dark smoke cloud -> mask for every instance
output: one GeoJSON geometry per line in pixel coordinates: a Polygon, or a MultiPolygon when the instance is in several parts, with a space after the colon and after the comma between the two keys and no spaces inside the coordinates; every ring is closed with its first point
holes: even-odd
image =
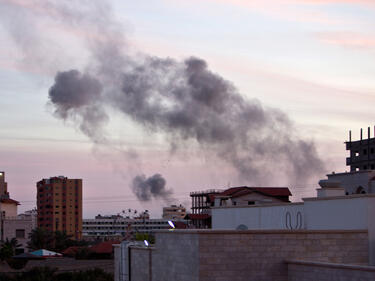
{"type": "MultiPolygon", "coordinates": [[[[240,177],[250,183],[263,184],[273,182],[272,175],[281,170],[288,176],[290,183],[303,183],[322,171],[323,167],[322,161],[318,158],[314,143],[298,138],[292,123],[286,114],[276,109],[266,108],[257,100],[249,100],[240,95],[234,85],[208,69],[207,64],[204,60],[192,57],[180,62],[170,59],[164,59],[153,57],[147,57],[137,62],[132,62],[133,67],[122,71],[121,83],[116,91],[112,91],[103,96],[101,105],[107,104],[121,112],[149,130],[166,134],[173,147],[178,147],[180,143],[195,142],[205,151],[217,157],[230,164],[237,170],[240,177]]],[[[84,95],[83,99],[87,105],[92,103],[96,95],[84,95]]],[[[67,109],[59,104],[54,103],[58,111],[67,109]]],[[[66,94],[63,99],[70,96],[75,97],[80,92],[66,94]]],[[[85,120],[86,116],[82,116],[82,120],[93,123],[93,119],[85,120]]],[[[74,107],[76,113],[80,113],[80,107],[74,107]]],[[[95,78],[89,80],[100,79],[100,75],[95,78]]]]}
{"type": "MultiPolygon", "coordinates": [[[[135,55],[130,52],[126,39],[118,23],[114,21],[111,11],[104,1],[89,1],[79,2],[63,1],[33,0],[49,4],[44,6],[53,11],[53,17],[70,27],[76,28],[85,27],[82,37],[91,55],[89,64],[83,73],[73,70],[58,73],[55,78],[55,82],[49,91],[49,100],[54,107],[56,116],[65,120],[73,120],[83,132],[96,143],[104,142],[105,136],[103,129],[109,118],[108,109],[120,112],[148,131],[165,134],[172,148],[177,149],[182,145],[191,144],[196,145],[207,154],[234,167],[245,184],[280,184],[280,180],[274,178],[282,173],[287,176],[289,183],[303,184],[324,171],[323,163],[318,157],[314,143],[299,136],[297,130],[286,114],[276,109],[265,107],[256,99],[248,99],[241,95],[233,84],[210,70],[203,59],[191,57],[183,61],[178,61],[168,58],[159,58],[143,54],[135,55]]],[[[138,192],[141,198],[153,198],[151,191],[147,193],[138,192]]],[[[147,182],[144,176],[140,176],[142,180],[147,182]]],[[[71,69],[77,68],[73,64],[71,69]]]]}
{"type": "Polygon", "coordinates": [[[154,198],[157,199],[162,199],[168,203],[169,203],[173,200],[171,197],[172,191],[166,189],[166,180],[160,174],[156,174],[148,178],[144,175],[139,175],[134,178],[132,184],[132,189],[134,193],[140,201],[148,201],[154,198]]]}
{"type": "Polygon", "coordinates": [[[100,82],[86,74],[81,74],[77,69],[64,72],[58,72],[55,78],[55,82],[49,91],[49,98],[55,109],[55,115],[65,120],[69,118],[79,119],[79,129],[96,142],[104,142],[104,137],[101,129],[108,120],[108,116],[100,103],[101,99],[102,86],[100,82]]]}

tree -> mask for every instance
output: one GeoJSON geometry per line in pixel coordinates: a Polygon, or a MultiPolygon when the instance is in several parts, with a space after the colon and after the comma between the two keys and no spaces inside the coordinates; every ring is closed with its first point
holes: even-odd
{"type": "Polygon", "coordinates": [[[17,239],[15,238],[10,239],[6,238],[5,242],[2,242],[0,250],[0,259],[3,260],[8,259],[15,255],[15,250],[23,245],[19,244],[17,239]]]}
{"type": "Polygon", "coordinates": [[[52,232],[43,228],[35,228],[37,229],[33,229],[29,235],[29,237],[28,248],[32,250],[45,249],[49,250],[53,250],[53,248],[54,236],[52,232]]]}
{"type": "Polygon", "coordinates": [[[69,239],[73,236],[69,235],[67,235],[66,232],[56,231],[55,230],[54,237],[54,250],[57,251],[61,251],[69,247],[73,244],[74,244],[73,240],[69,239]]]}

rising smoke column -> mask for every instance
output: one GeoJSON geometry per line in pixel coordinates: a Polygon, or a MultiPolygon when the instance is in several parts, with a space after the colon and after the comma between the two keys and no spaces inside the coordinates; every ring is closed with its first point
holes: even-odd
{"type": "MultiPolygon", "coordinates": [[[[273,108],[265,107],[258,99],[248,99],[241,95],[232,83],[210,70],[206,62],[202,58],[190,57],[180,62],[170,58],[161,58],[129,50],[129,45],[120,25],[115,21],[107,2],[100,0],[74,1],[33,0],[33,4],[26,11],[42,12],[39,16],[51,15],[50,20],[58,22],[69,28],[84,31],[80,34],[90,55],[90,61],[83,71],[78,71],[73,61],[70,70],[58,72],[48,94],[50,104],[54,107],[55,117],[75,122],[78,128],[95,143],[105,143],[106,137],[103,129],[109,121],[110,113],[108,109],[120,112],[148,131],[164,134],[172,147],[178,149],[181,145],[191,144],[196,145],[204,152],[234,167],[245,184],[266,184],[272,181],[275,171],[282,172],[287,175],[291,184],[298,183],[302,185],[324,170],[323,164],[317,155],[314,143],[299,136],[293,124],[285,113],[273,108]]],[[[35,47],[37,35],[43,33],[39,31],[29,38],[28,44],[35,47]]],[[[39,48],[35,48],[33,53],[38,52],[39,48]]]]}
{"type": "Polygon", "coordinates": [[[134,178],[132,182],[132,189],[134,193],[140,201],[149,201],[154,198],[157,199],[163,199],[165,202],[170,203],[173,201],[172,194],[172,190],[168,190],[166,187],[166,181],[161,174],[156,174],[148,178],[144,175],[139,175],[134,178]]]}

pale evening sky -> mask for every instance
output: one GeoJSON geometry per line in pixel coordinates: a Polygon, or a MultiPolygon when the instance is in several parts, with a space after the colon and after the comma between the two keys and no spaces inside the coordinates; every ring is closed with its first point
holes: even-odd
{"type": "MultiPolygon", "coordinates": [[[[276,108],[286,113],[295,124],[297,133],[301,138],[315,142],[316,148],[326,167],[321,175],[300,186],[290,187],[297,197],[314,195],[318,179],[323,178],[325,172],[346,170],[345,163],[346,152],[343,144],[351,128],[356,139],[359,135],[359,129],[374,125],[373,106],[375,99],[375,1],[366,0],[200,0],[111,0],[104,9],[112,9],[111,16],[114,22],[118,22],[127,42],[126,48],[136,52],[182,60],[192,56],[204,59],[211,71],[232,82],[245,99],[256,99],[266,107],[276,108]]],[[[21,202],[20,211],[35,207],[36,183],[40,179],[62,174],[71,178],[83,178],[84,198],[84,218],[90,218],[97,214],[115,214],[126,208],[149,209],[154,217],[159,215],[165,202],[155,199],[150,202],[140,203],[130,190],[130,183],[135,174],[140,173],[150,176],[160,172],[166,179],[168,188],[173,189],[176,203],[190,204],[189,192],[204,189],[251,184],[239,178],[233,167],[206,154],[193,145],[186,144],[176,153],[172,155],[163,132],[153,133],[115,111],[111,111],[110,120],[105,128],[112,145],[94,145],[77,127],[72,120],[63,121],[55,116],[53,106],[49,104],[48,93],[57,72],[72,69],[86,70],[92,58],[84,39],[106,40],[95,27],[72,25],[53,5],[54,1],[32,0],[0,0],[0,170],[5,171],[11,197],[21,202]],[[123,147],[136,151],[141,159],[135,164],[123,155],[123,147]]],[[[276,187],[289,184],[285,178],[275,176],[270,182],[276,187]]],[[[98,1],[81,1],[89,6],[98,1]]],[[[61,1],[72,5],[76,1],[61,1]]]]}

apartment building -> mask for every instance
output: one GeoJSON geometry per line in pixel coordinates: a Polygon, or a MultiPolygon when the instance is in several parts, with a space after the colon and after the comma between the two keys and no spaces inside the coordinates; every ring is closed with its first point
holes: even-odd
{"type": "Polygon", "coordinates": [[[184,219],[187,213],[186,212],[186,208],[181,205],[177,206],[178,205],[172,205],[169,207],[163,207],[163,216],[162,214],[163,219],[184,219]]]}
{"type": "Polygon", "coordinates": [[[37,193],[38,227],[42,227],[51,231],[59,231],[66,232],[66,234],[72,236],[73,239],[82,239],[82,179],[69,179],[63,176],[58,176],[56,177],[52,177],[48,179],[43,179],[37,183],[37,193]]]}
{"type": "MultiPolygon", "coordinates": [[[[85,240],[113,240],[122,238],[127,237],[131,237],[138,233],[147,233],[152,234],[156,231],[166,229],[170,229],[171,227],[167,219],[150,219],[145,217],[131,218],[124,217],[120,215],[104,216],[99,215],[92,219],[84,219],[83,222],[82,238],[85,240]]],[[[176,226],[187,222],[181,219],[173,220],[176,226]]]]}

